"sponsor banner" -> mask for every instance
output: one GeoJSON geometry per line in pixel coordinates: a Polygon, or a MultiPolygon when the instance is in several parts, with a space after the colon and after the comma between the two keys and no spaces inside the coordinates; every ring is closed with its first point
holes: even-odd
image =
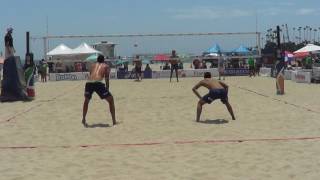
{"type": "Polygon", "coordinates": [[[285,80],[291,80],[292,78],[292,72],[294,71],[290,70],[284,70],[284,74],[285,80]]]}
{"type": "Polygon", "coordinates": [[[270,77],[271,75],[271,68],[260,68],[260,74],[261,76],[270,77]]]}
{"type": "Polygon", "coordinates": [[[49,78],[50,81],[72,81],[83,80],[87,80],[89,76],[89,72],[75,72],[73,73],[50,73],[49,78]]]}
{"type": "Polygon", "coordinates": [[[296,71],[292,71],[292,73],[291,80],[296,82],[299,83],[311,83],[311,72],[296,71]]]}
{"type": "Polygon", "coordinates": [[[318,67],[314,67],[313,69],[312,78],[317,79],[315,80],[319,80],[320,78],[320,68],[318,67]]]}
{"type": "MultiPolygon", "coordinates": [[[[49,76],[49,80],[52,81],[73,81],[84,80],[88,80],[89,76],[89,72],[76,72],[72,73],[50,73],[49,76]]],[[[118,77],[117,76],[115,72],[111,72],[110,75],[110,79],[114,79],[118,77]]]]}
{"type": "MultiPolygon", "coordinates": [[[[187,77],[203,77],[204,73],[207,72],[211,72],[212,76],[218,76],[218,70],[216,69],[197,69],[193,70],[189,69],[191,70],[178,70],[178,75],[180,78],[187,77]]],[[[153,71],[152,73],[152,77],[153,79],[162,78],[170,78],[170,75],[171,71],[169,70],[165,70],[161,71],[153,71]]],[[[175,77],[175,72],[173,72],[173,77],[175,77]]]]}
{"type": "Polygon", "coordinates": [[[227,76],[244,76],[249,75],[249,69],[245,68],[227,68],[224,70],[224,74],[227,76]]]}

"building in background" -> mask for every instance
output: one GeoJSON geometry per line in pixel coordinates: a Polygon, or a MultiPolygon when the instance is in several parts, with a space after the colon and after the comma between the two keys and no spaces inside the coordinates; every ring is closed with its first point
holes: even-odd
{"type": "Polygon", "coordinates": [[[110,42],[106,41],[102,41],[99,43],[93,44],[92,47],[98,51],[100,51],[104,56],[109,58],[111,59],[115,58],[116,54],[115,56],[115,47],[117,44],[110,42]]]}

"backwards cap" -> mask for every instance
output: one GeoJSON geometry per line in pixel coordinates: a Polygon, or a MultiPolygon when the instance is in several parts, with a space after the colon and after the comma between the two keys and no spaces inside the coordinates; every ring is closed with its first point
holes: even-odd
{"type": "Polygon", "coordinates": [[[11,27],[7,28],[7,32],[13,31],[13,29],[14,28],[11,27]]]}

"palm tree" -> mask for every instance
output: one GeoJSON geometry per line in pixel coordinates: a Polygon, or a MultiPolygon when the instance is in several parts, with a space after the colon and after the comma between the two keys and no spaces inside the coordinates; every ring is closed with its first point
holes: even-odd
{"type": "Polygon", "coordinates": [[[310,30],[309,34],[310,38],[310,43],[312,40],[312,32],[313,28],[311,27],[308,29],[310,30]]]}
{"type": "Polygon", "coordinates": [[[303,28],[304,36],[303,35],[304,39],[303,41],[307,40],[306,39],[306,27],[303,28]]]}
{"type": "Polygon", "coordinates": [[[320,43],[320,33],[319,35],[320,31],[320,27],[318,27],[318,33],[319,31],[318,36],[318,43],[320,43]]]}
{"type": "Polygon", "coordinates": [[[301,38],[302,34],[301,31],[302,27],[300,27],[298,28],[299,36],[299,43],[301,43],[301,38]]]}
{"type": "Polygon", "coordinates": [[[293,41],[295,41],[296,36],[295,32],[296,28],[294,26],[293,31],[293,39],[294,37],[293,41]]]}

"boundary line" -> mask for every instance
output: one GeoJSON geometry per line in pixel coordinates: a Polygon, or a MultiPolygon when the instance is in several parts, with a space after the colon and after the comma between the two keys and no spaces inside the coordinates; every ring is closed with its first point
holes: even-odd
{"type": "Polygon", "coordinates": [[[288,138],[269,138],[247,139],[237,139],[215,140],[196,140],[184,141],[162,142],[151,142],[135,143],[131,143],[109,144],[95,144],[73,145],[75,146],[70,145],[66,145],[48,146],[44,145],[44,146],[9,146],[0,146],[0,150],[13,150],[36,149],[69,149],[80,148],[84,149],[101,148],[110,148],[114,147],[119,148],[125,148],[148,147],[153,147],[163,145],[180,145],[207,144],[230,144],[234,143],[235,144],[246,143],[255,142],[259,143],[265,142],[269,143],[274,142],[282,142],[303,141],[320,140],[320,137],[290,137],[288,138]]]}
{"type": "Polygon", "coordinates": [[[59,98],[64,96],[71,92],[75,89],[79,87],[81,85],[78,85],[74,87],[69,89],[68,91],[64,91],[63,93],[59,94],[58,95],[53,97],[53,98],[46,100],[41,100],[39,101],[40,103],[30,107],[27,109],[23,111],[15,113],[14,115],[10,116],[4,120],[0,119],[0,124],[11,122],[11,121],[24,114],[30,112],[35,109],[45,104],[46,103],[52,102],[58,99],[59,98]]]}
{"type": "Polygon", "coordinates": [[[315,113],[320,114],[320,112],[303,106],[288,102],[288,101],[283,100],[271,97],[267,95],[257,92],[253,90],[248,89],[243,87],[237,86],[233,86],[236,87],[242,90],[253,93],[260,96],[271,99],[274,101],[281,102],[285,104],[290,105],[299,109],[303,109],[307,111],[315,113]]]}

